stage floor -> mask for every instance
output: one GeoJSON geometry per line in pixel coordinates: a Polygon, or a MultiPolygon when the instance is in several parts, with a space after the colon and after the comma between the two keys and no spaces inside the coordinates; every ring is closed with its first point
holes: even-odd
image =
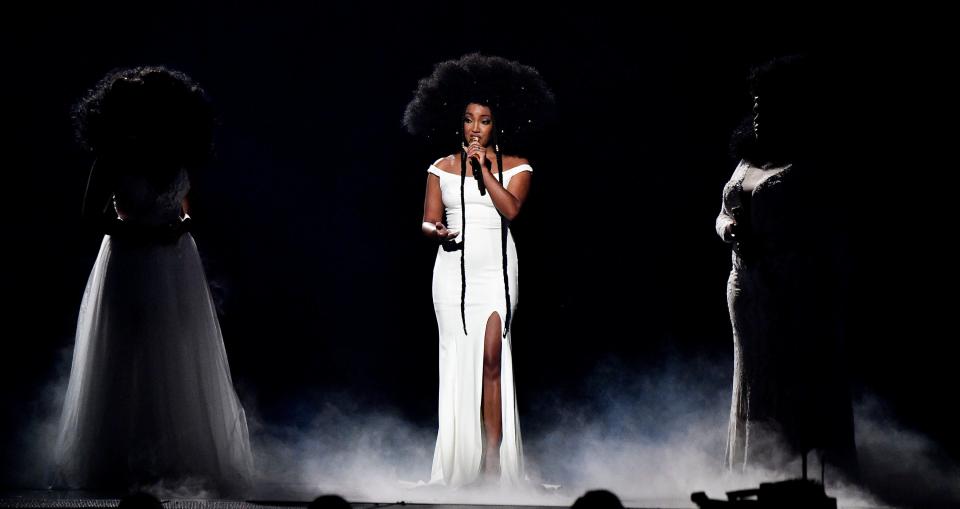
{"type": "MultiPolygon", "coordinates": [[[[558,491],[549,496],[525,500],[520,499],[504,500],[503,495],[486,497],[476,492],[463,493],[463,499],[469,499],[469,503],[457,502],[458,493],[445,492],[444,501],[421,492],[412,493],[410,499],[377,502],[366,500],[360,494],[340,493],[354,509],[528,509],[568,507],[581,493],[571,494],[558,491]]],[[[119,502],[119,495],[75,491],[53,490],[0,491],[0,508],[31,509],[74,509],[115,508],[119,502]]],[[[295,493],[287,492],[283,494],[272,493],[279,496],[258,496],[247,499],[203,498],[187,496],[159,496],[166,509],[261,509],[304,508],[316,496],[325,492],[295,493]]],[[[641,509],[696,508],[695,504],[689,499],[653,499],[635,500],[620,498],[626,508],[641,509]]],[[[879,507],[857,504],[847,505],[841,501],[840,508],[872,509],[879,507]]],[[[711,498],[724,498],[722,493],[711,493],[711,498]]]]}
{"type": "MultiPolygon", "coordinates": [[[[20,492],[0,493],[0,507],[19,509],[82,509],[115,508],[120,500],[116,495],[107,496],[75,491],[22,491],[20,492]]],[[[176,498],[159,497],[167,509],[285,509],[306,507],[310,500],[306,499],[260,499],[240,500],[218,499],[176,498]]],[[[559,498],[555,504],[527,504],[469,503],[427,503],[402,501],[382,502],[364,502],[350,501],[350,505],[355,509],[527,509],[570,507],[559,498]]],[[[695,507],[692,502],[679,500],[648,501],[639,505],[624,499],[624,507],[640,509],[695,507]]]]}

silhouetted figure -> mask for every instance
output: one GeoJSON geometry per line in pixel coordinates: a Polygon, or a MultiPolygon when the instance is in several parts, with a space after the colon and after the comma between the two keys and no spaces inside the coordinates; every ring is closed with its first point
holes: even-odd
{"type": "Polygon", "coordinates": [[[163,509],[163,504],[157,497],[151,494],[143,492],[138,492],[124,496],[118,503],[117,509],[163,509]]]}
{"type": "Polygon", "coordinates": [[[55,486],[91,489],[119,489],[135,484],[189,478],[212,482],[210,488],[243,486],[252,470],[252,459],[245,415],[234,389],[219,324],[196,245],[188,229],[186,197],[190,187],[189,173],[204,164],[210,155],[214,115],[203,91],[187,75],[160,67],[142,67],[109,73],[76,107],[78,137],[96,158],[88,184],[83,211],[89,222],[106,232],[84,293],[78,319],[72,365],[56,447],[55,486]]]}
{"type": "Polygon", "coordinates": [[[313,500],[307,507],[307,509],[350,509],[351,505],[343,498],[337,495],[331,494],[320,496],[313,500]]]}
{"type": "Polygon", "coordinates": [[[837,180],[830,177],[837,171],[828,145],[829,113],[823,105],[826,79],[808,58],[780,59],[755,70],[750,78],[755,112],[734,136],[733,152],[740,161],[724,189],[722,208],[716,223],[717,234],[733,245],[732,265],[727,292],[734,342],[734,375],[726,460],[729,467],[737,469],[754,466],[778,469],[810,450],[848,476],[856,476],[857,468],[851,404],[843,352],[842,272],[838,264],[840,246],[832,197],[837,180]]]}
{"type": "Polygon", "coordinates": [[[571,507],[571,509],[623,509],[624,507],[618,497],[613,493],[607,490],[592,490],[587,492],[576,500],[571,507]]]}

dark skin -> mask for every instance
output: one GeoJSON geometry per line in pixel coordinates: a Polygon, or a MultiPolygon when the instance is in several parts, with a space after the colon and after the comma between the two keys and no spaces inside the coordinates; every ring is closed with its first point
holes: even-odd
{"type": "MultiPolygon", "coordinates": [[[[765,171],[752,171],[748,170],[744,177],[742,184],[742,189],[746,192],[752,192],[761,182],[775,173],[779,172],[783,168],[778,168],[778,170],[773,172],[765,171]]],[[[735,220],[726,226],[725,230],[725,238],[742,241],[750,234],[735,220]]],[[[761,133],[760,97],[755,95],[753,105],[753,124],[754,134],[759,140],[761,133]]],[[[761,170],[768,170],[767,165],[761,170]]],[[[764,128],[763,132],[768,131],[764,128]]]]}
{"type": "MultiPolygon", "coordinates": [[[[531,172],[522,172],[513,176],[509,184],[509,190],[502,186],[497,179],[498,167],[491,143],[493,131],[493,121],[490,109],[482,105],[471,103],[464,110],[464,143],[467,147],[467,157],[475,159],[481,164],[483,181],[494,205],[501,215],[512,221],[518,214],[529,192],[531,181],[531,172]]],[[[434,175],[428,175],[425,197],[422,230],[425,235],[442,240],[454,239],[459,233],[447,229],[442,223],[443,206],[438,177],[434,175]]],[[[461,152],[442,159],[435,164],[440,170],[460,176],[461,152]]],[[[504,171],[529,162],[521,157],[503,155],[504,171]]]]}
{"type": "MultiPolygon", "coordinates": [[[[112,205],[112,201],[117,183],[117,179],[120,174],[118,168],[125,167],[130,167],[130,164],[139,164],[135,162],[131,163],[124,158],[106,155],[98,157],[90,171],[85,192],[82,211],[82,217],[86,223],[96,226],[102,224],[105,215],[112,205]]],[[[189,206],[187,197],[184,197],[182,204],[183,219],[189,217],[189,206]]],[[[122,210],[116,210],[117,217],[124,220],[126,215],[122,210]]],[[[170,174],[176,166],[171,166],[160,172],[170,174]]],[[[140,167],[145,166],[140,162],[140,167]]]]}
{"type": "MultiPolygon", "coordinates": [[[[466,157],[478,161],[482,169],[482,178],[488,194],[499,213],[510,221],[516,218],[528,195],[531,183],[531,172],[520,172],[512,177],[507,187],[502,186],[497,177],[499,171],[492,143],[494,125],[492,112],[488,106],[470,102],[465,108],[463,119],[464,141],[466,157]]],[[[483,372],[481,414],[485,444],[482,471],[490,477],[499,473],[499,450],[502,439],[502,412],[500,371],[502,344],[502,321],[499,313],[493,312],[487,320],[484,337],[483,372]]],[[[425,196],[422,231],[426,236],[443,241],[456,238],[460,232],[450,230],[442,223],[443,207],[439,177],[428,173],[425,196]]],[[[462,152],[441,159],[435,164],[439,170],[460,176],[462,152]]],[[[504,171],[526,163],[526,159],[514,156],[502,155],[504,171]]]]}

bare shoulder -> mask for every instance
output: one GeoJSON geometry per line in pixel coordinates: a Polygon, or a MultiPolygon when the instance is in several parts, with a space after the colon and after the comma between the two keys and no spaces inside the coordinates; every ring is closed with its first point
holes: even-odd
{"type": "Polygon", "coordinates": [[[504,170],[506,171],[525,164],[529,164],[529,161],[524,157],[508,155],[503,155],[503,162],[504,170]]]}
{"type": "Polygon", "coordinates": [[[459,173],[459,171],[456,167],[456,156],[452,154],[445,157],[443,157],[434,162],[433,165],[443,171],[453,173],[459,173]]]}

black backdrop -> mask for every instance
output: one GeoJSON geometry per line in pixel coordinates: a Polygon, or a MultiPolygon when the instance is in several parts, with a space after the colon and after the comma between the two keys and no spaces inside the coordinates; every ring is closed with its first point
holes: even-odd
{"type": "Polygon", "coordinates": [[[267,423],[292,422],[334,394],[355,398],[362,406],[393,409],[414,423],[428,427],[435,421],[436,331],[429,293],[434,246],[418,234],[426,166],[438,156],[403,131],[399,120],[416,82],[437,61],[480,50],[536,66],[556,92],[561,120],[550,134],[555,146],[535,160],[535,190],[515,229],[522,262],[522,296],[513,334],[521,417],[536,430],[537,416],[528,412],[541,394],[552,393],[572,406],[592,404],[582,380],[606,359],[643,373],[668,359],[707,358],[729,367],[732,351],[724,291],[730,252],[712,231],[722,187],[734,165],[727,153],[728,133],[750,106],[744,81],[749,65],[785,53],[812,52],[838,63],[834,86],[840,107],[822,125],[844,139],[843,173],[831,184],[843,190],[852,244],[850,342],[854,394],[877,394],[906,426],[920,430],[957,456],[956,420],[945,405],[957,389],[954,315],[953,172],[946,157],[946,91],[940,80],[945,52],[934,15],[821,11],[654,14],[573,7],[564,10],[499,6],[395,7],[202,5],[189,8],[158,4],[152,7],[38,5],[3,17],[5,189],[4,339],[0,385],[0,446],[4,478],[12,478],[25,427],[33,424],[46,386],[62,372],[74,330],[78,305],[100,238],[80,228],[79,206],[90,158],[72,142],[69,106],[111,68],[158,62],[185,71],[207,88],[221,117],[216,161],[195,180],[193,203],[197,239],[218,304],[233,376],[242,399],[267,423]]]}

